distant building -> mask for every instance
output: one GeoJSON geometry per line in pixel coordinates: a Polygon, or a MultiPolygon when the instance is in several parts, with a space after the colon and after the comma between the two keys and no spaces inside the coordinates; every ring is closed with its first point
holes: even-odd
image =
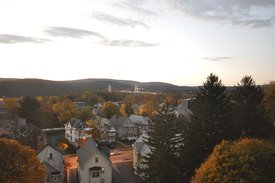
{"type": "Polygon", "coordinates": [[[82,183],[111,183],[112,181],[112,165],[111,160],[107,157],[109,156],[105,154],[100,150],[98,149],[97,145],[94,140],[90,140],[83,145],[78,151],[77,149],[78,163],[78,172],[79,182],[82,183]]]}
{"type": "Polygon", "coordinates": [[[92,138],[92,135],[88,133],[91,130],[86,123],[79,119],[73,118],[68,121],[68,122],[64,124],[65,128],[65,138],[68,139],[69,142],[76,147],[80,147],[81,146],[87,141],[92,138]]]}
{"type": "Polygon", "coordinates": [[[108,85],[108,92],[112,92],[112,88],[111,85],[108,85]]]}
{"type": "Polygon", "coordinates": [[[63,158],[62,154],[61,154],[50,146],[48,146],[40,152],[37,156],[40,161],[41,165],[42,163],[45,168],[46,172],[46,178],[45,182],[48,183],[63,183],[64,181],[64,177],[63,173],[64,169],[63,158]]]}
{"type": "Polygon", "coordinates": [[[139,113],[140,105],[136,104],[133,104],[132,107],[134,114],[138,114],[139,113]]]}
{"type": "Polygon", "coordinates": [[[76,107],[81,110],[85,109],[89,109],[90,108],[87,103],[88,102],[83,102],[77,101],[79,102],[73,102],[76,107]]]}
{"type": "Polygon", "coordinates": [[[102,104],[100,103],[98,103],[94,105],[92,111],[94,115],[101,115],[102,104]]]}

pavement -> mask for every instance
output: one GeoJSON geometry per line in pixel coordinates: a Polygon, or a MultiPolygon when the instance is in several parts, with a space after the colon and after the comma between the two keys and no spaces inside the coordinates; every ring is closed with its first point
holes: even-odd
{"type": "Polygon", "coordinates": [[[115,149],[111,150],[111,154],[113,152],[120,152],[115,154],[110,157],[112,158],[110,158],[113,164],[112,167],[112,183],[140,183],[142,182],[140,178],[136,175],[134,173],[133,165],[133,161],[132,148],[118,148],[120,149],[115,149]]]}
{"type": "Polygon", "coordinates": [[[64,166],[66,177],[66,179],[67,183],[78,183],[77,174],[77,160],[78,158],[76,154],[69,154],[71,155],[67,155],[63,157],[64,159],[64,164],[65,168],[64,166]]]}

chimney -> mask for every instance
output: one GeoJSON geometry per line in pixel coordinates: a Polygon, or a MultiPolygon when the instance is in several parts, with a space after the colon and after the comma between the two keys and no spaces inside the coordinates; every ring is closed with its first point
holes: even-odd
{"type": "Polygon", "coordinates": [[[50,155],[49,159],[52,159],[52,153],[50,153],[50,155]]]}

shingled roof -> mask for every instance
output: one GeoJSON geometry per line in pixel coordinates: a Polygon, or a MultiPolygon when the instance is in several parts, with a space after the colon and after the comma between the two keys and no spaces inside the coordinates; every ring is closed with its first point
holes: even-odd
{"type": "Polygon", "coordinates": [[[37,156],[39,158],[40,162],[41,163],[45,163],[49,165],[59,172],[62,173],[63,173],[63,158],[62,154],[57,151],[50,146],[48,146],[42,150],[37,156]]]}
{"type": "Polygon", "coordinates": [[[88,128],[88,125],[86,123],[79,119],[73,118],[72,118],[65,124],[68,125],[70,124],[71,127],[76,128],[83,128],[81,129],[85,128],[88,128]]]}
{"type": "Polygon", "coordinates": [[[110,161],[110,160],[103,152],[99,150],[95,141],[94,140],[90,140],[86,142],[81,148],[77,150],[78,160],[80,166],[83,166],[88,159],[94,154],[97,152],[102,154],[106,159],[106,160],[110,161]]]}

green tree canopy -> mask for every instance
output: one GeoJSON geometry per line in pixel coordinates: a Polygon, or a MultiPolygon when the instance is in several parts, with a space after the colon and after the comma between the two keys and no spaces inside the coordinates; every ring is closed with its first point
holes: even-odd
{"type": "Polygon", "coordinates": [[[36,99],[32,97],[26,96],[27,97],[23,97],[20,101],[19,99],[19,105],[18,112],[20,116],[26,119],[28,123],[31,123],[37,126],[39,126],[39,123],[37,119],[38,119],[40,111],[40,107],[41,107],[39,103],[36,99]]]}
{"type": "Polygon", "coordinates": [[[191,121],[186,128],[185,133],[184,146],[182,150],[182,171],[184,174],[185,182],[189,182],[189,180],[194,173],[195,169],[209,156],[213,149],[215,145],[220,143],[224,139],[230,138],[234,124],[232,122],[232,114],[231,99],[226,92],[226,88],[221,81],[216,75],[210,74],[206,81],[200,89],[195,98],[192,105],[192,110],[193,114],[191,117],[191,121]]]}
{"type": "Polygon", "coordinates": [[[268,120],[264,104],[264,99],[265,97],[263,89],[259,86],[256,86],[255,82],[251,76],[245,76],[237,86],[233,96],[234,102],[237,125],[237,130],[239,130],[238,134],[243,137],[264,138],[269,138],[271,134],[272,124],[268,120]]]}
{"type": "Polygon", "coordinates": [[[275,123],[275,82],[271,82],[266,88],[265,90],[266,94],[266,105],[267,111],[269,115],[269,120],[274,123],[275,123]]]}
{"type": "Polygon", "coordinates": [[[216,146],[213,153],[209,157],[206,162],[204,162],[196,172],[195,176],[190,183],[233,183],[237,182],[258,183],[275,183],[275,146],[268,143],[264,141],[256,139],[244,139],[236,142],[223,141],[221,144],[216,146]]]}
{"type": "Polygon", "coordinates": [[[146,176],[146,182],[153,182],[164,183],[171,182],[175,183],[180,182],[179,168],[178,167],[180,146],[182,143],[182,132],[183,122],[176,120],[176,118],[172,108],[169,108],[169,104],[164,104],[150,124],[148,133],[147,144],[150,148],[151,152],[146,159],[145,164],[149,167],[143,170],[146,176]]]}
{"type": "Polygon", "coordinates": [[[27,146],[22,145],[16,141],[4,138],[0,138],[0,157],[1,161],[0,166],[0,178],[1,182],[10,183],[20,182],[25,183],[43,183],[45,180],[45,171],[43,165],[41,165],[37,157],[36,158],[36,153],[32,149],[27,146]]]}

